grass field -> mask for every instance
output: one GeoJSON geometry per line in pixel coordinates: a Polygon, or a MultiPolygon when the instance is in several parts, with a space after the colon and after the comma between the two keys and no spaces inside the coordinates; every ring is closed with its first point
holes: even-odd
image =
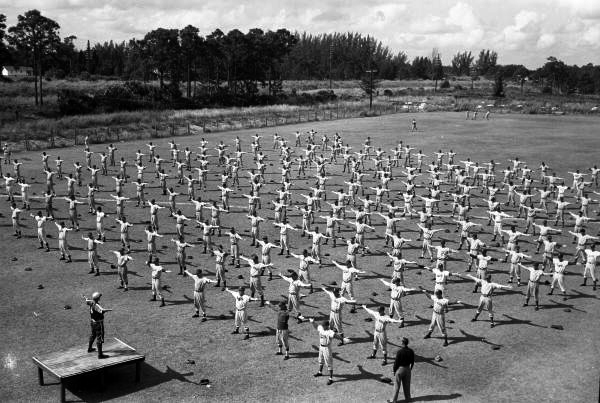
{"type": "MultiPolygon", "coordinates": [[[[229,335],[233,327],[233,297],[217,288],[208,288],[209,321],[203,323],[191,318],[193,282],[171,273],[164,275],[166,308],[150,302],[150,273],[144,264],[146,245],[142,226],[148,219],[148,210],[139,211],[129,204],[124,211],[135,227],[130,231],[134,261],[130,266],[130,292],[118,291],[116,271],[109,268],[114,259],[110,250],[119,249],[117,227],[110,216],[106,244],[100,245],[101,277],[88,275],[87,255],[80,236],[95,228],[95,221],[81,205],[82,231],[68,234],[74,262],[68,265],[58,261],[55,225],[47,225],[52,252],[38,251],[34,226],[26,213],[24,239],[13,239],[8,204],[0,202],[0,256],[2,287],[0,302],[2,372],[0,394],[3,401],[49,401],[57,398],[58,386],[38,386],[31,356],[79,345],[85,349],[89,330],[88,315],[79,295],[102,291],[102,305],[116,310],[106,315],[106,337],[119,337],[146,355],[141,384],[132,384],[133,370],[127,367],[107,373],[105,392],[98,392],[93,375],[84,376],[68,386],[67,399],[133,401],[384,401],[390,398],[394,387],[380,381],[382,376],[391,377],[391,364],[382,368],[380,360],[365,360],[371,351],[373,326],[362,309],[352,315],[344,308],[345,335],[352,341],[341,348],[334,344],[335,383],[327,387],[325,377],[316,380],[318,336],[310,324],[291,321],[291,360],[285,361],[275,354],[274,330],[276,316],[269,308],[249,307],[251,339],[243,342],[242,335],[229,335]],[[203,377],[211,380],[211,388],[198,384],[203,377]]],[[[480,295],[471,293],[472,282],[451,281],[448,287],[451,298],[465,301],[446,315],[450,345],[444,348],[437,329],[432,340],[423,340],[431,314],[428,301],[421,294],[403,298],[408,327],[388,326],[391,358],[404,335],[409,338],[418,358],[413,374],[413,395],[416,401],[491,402],[514,401],[592,402],[598,400],[600,315],[597,293],[580,285],[582,266],[569,266],[566,281],[570,298],[565,303],[560,296],[546,296],[549,287],[542,285],[541,309],[522,308],[524,286],[494,296],[497,327],[490,329],[485,311],[475,323],[470,322],[480,295]],[[556,330],[550,325],[562,325],[565,330],[556,330]]],[[[292,142],[293,132],[313,129],[332,136],[336,131],[357,151],[368,135],[375,146],[390,149],[401,140],[430,156],[439,149],[457,151],[456,160],[495,161],[508,165],[507,159],[517,157],[536,169],[543,159],[560,177],[571,178],[567,171],[586,170],[598,162],[598,118],[575,116],[495,115],[491,121],[465,121],[462,113],[418,113],[419,133],[409,134],[410,115],[401,114],[372,118],[321,122],[263,130],[262,144],[273,165],[267,169],[267,190],[275,190],[280,177],[277,156],[271,149],[272,133],[277,131],[292,142]]],[[[354,285],[358,301],[372,307],[389,304],[389,294],[378,278],[390,279],[383,237],[384,222],[375,216],[376,231],[366,237],[374,255],[358,258],[358,267],[368,272],[354,285]]],[[[330,259],[344,260],[345,247],[324,246],[324,267],[311,266],[311,276],[320,283],[341,282],[341,272],[330,264],[330,259]]],[[[174,234],[175,224],[162,209],[160,217],[162,238],[158,240],[161,262],[176,272],[175,254],[170,241],[174,234]]],[[[242,180],[242,192],[234,193],[231,205],[244,206],[222,216],[223,227],[235,226],[244,237],[250,225],[245,216],[247,181],[242,180]]],[[[40,196],[44,188],[39,151],[17,154],[33,192],[40,196]]],[[[187,240],[198,246],[188,251],[191,269],[202,268],[214,273],[214,259],[201,253],[198,229],[186,226],[187,240]]],[[[329,298],[321,291],[304,298],[303,315],[324,318],[329,308],[329,298]]],[[[399,222],[404,236],[413,239],[403,253],[408,260],[419,260],[416,219],[399,222]]],[[[247,149],[254,130],[203,135],[214,146],[221,140],[231,145],[237,135],[247,149]]],[[[287,282],[263,278],[267,300],[280,300],[287,295],[287,282]]],[[[433,288],[433,279],[424,269],[406,272],[407,286],[433,288]]],[[[132,160],[137,149],[145,150],[145,141],[118,144],[117,156],[132,160]]],[[[59,154],[65,161],[84,160],[81,148],[50,150],[51,161],[59,154]]],[[[339,164],[328,168],[332,178],[327,188],[337,190],[346,179],[339,164]]],[[[231,288],[248,280],[248,269],[228,267],[231,288]]],[[[491,265],[494,281],[506,284],[508,265],[497,261],[491,265]]],[[[273,254],[275,272],[297,268],[297,261],[273,254]]],[[[455,248],[457,237],[448,218],[437,219],[436,228],[452,229],[449,233],[440,233],[455,248]]],[[[293,200],[299,203],[312,181],[295,179],[293,200]]],[[[205,198],[217,200],[218,170],[212,170],[205,198]]],[[[448,264],[449,270],[463,272],[466,267],[466,253],[460,252],[448,264]]],[[[103,187],[96,197],[105,200],[115,187],[113,178],[101,177],[103,187]]],[[[290,242],[297,253],[311,244],[296,232],[290,242]]],[[[477,191],[471,216],[484,215],[484,200],[477,191]]],[[[196,148],[200,136],[176,138],[180,147],[196,148]]],[[[277,234],[270,222],[261,225],[261,233],[277,240],[277,234]]],[[[145,176],[153,181],[147,195],[163,201],[152,175],[145,176]]],[[[245,237],[240,250],[246,255],[258,252],[245,237]]],[[[264,192],[261,215],[270,217],[268,192],[264,192]]],[[[535,245],[530,238],[521,243],[522,250],[534,255],[535,245]]],[[[570,255],[574,250],[570,237],[557,237],[570,255]]],[[[65,203],[57,199],[58,217],[67,220],[65,203]]],[[[491,227],[484,226],[480,237],[490,246],[491,227]]],[[[166,138],[158,144],[158,155],[167,156],[168,147],[166,138]]],[[[183,213],[193,217],[193,208],[180,197],[183,213]]],[[[288,215],[292,224],[299,225],[302,219],[295,210],[288,215]]],[[[445,199],[440,212],[446,215],[452,200],[445,199]]],[[[500,248],[490,247],[491,256],[503,258],[500,248]]],[[[598,234],[598,223],[589,223],[590,234],[598,234]]],[[[127,184],[124,195],[134,197],[134,187],[127,184]]],[[[228,237],[214,238],[228,250],[228,237]]],[[[397,191],[404,185],[394,179],[390,188],[397,191]]],[[[114,214],[114,203],[107,202],[104,210],[114,214]]],[[[62,196],[66,185],[59,181],[56,190],[62,196]]],[[[352,227],[346,227],[341,236],[353,236],[352,227]]],[[[42,206],[41,200],[33,200],[33,212],[42,206]]],[[[92,151],[101,151],[105,145],[92,145],[92,151]]],[[[317,219],[316,225],[325,229],[323,220],[317,219]]],[[[376,186],[369,175],[368,186],[376,186]]]]}

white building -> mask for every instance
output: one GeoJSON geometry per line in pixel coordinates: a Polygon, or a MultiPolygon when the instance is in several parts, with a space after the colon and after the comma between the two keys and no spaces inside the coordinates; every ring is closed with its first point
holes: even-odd
{"type": "Polygon", "coordinates": [[[33,68],[29,67],[21,66],[2,66],[2,76],[12,78],[17,78],[22,77],[33,76],[33,68]]]}

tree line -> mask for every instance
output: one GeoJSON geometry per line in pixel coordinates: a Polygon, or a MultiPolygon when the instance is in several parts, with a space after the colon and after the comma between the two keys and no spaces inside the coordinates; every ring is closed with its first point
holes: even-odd
{"type": "Polygon", "coordinates": [[[0,64],[31,66],[34,72],[36,103],[43,104],[42,89],[44,76],[56,78],[102,76],[141,81],[159,80],[160,88],[169,87],[175,95],[181,82],[185,83],[186,97],[216,95],[253,96],[263,87],[270,97],[281,93],[283,80],[331,80],[371,79],[426,79],[436,81],[452,76],[469,76],[474,80],[480,77],[514,80],[522,85],[529,79],[549,93],[600,93],[600,67],[590,64],[583,66],[569,65],[551,56],[543,66],[530,70],[521,65],[499,65],[496,51],[485,49],[474,55],[471,51],[458,51],[445,66],[440,55],[435,48],[430,57],[417,56],[410,60],[405,52],[394,52],[375,38],[355,33],[314,34],[293,32],[286,29],[266,31],[256,28],[245,33],[235,29],[225,33],[218,29],[205,36],[199,34],[199,28],[189,25],[181,29],[158,28],[147,33],[143,38],[120,42],[88,43],[84,50],[75,46],[76,36],[59,37],[60,25],[37,10],[30,10],[18,16],[16,25],[7,28],[5,15],[0,14],[0,64]]]}

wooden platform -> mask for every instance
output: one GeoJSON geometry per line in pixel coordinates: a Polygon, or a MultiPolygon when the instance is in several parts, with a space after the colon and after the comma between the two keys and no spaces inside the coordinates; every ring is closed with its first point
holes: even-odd
{"type": "Polygon", "coordinates": [[[135,381],[138,382],[140,378],[141,363],[145,360],[145,356],[137,353],[135,349],[115,337],[113,340],[107,340],[103,345],[103,353],[109,356],[104,359],[97,359],[97,352],[88,353],[86,346],[82,345],[61,351],[32,357],[33,362],[38,366],[38,375],[40,385],[44,385],[43,371],[46,371],[55,377],[59,379],[61,385],[60,392],[60,401],[65,402],[65,383],[66,379],[79,375],[95,371],[101,371],[101,382],[103,385],[104,371],[108,368],[135,363],[136,367],[135,381]]]}

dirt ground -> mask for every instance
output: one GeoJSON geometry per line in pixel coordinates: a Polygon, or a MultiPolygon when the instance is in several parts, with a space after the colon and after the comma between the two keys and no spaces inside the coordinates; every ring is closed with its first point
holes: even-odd
{"type": "MultiPolygon", "coordinates": [[[[192,317],[193,281],[178,275],[171,239],[175,232],[174,220],[162,210],[160,216],[162,239],[158,240],[161,262],[174,272],[164,274],[166,308],[150,301],[150,270],[144,265],[146,245],[143,229],[150,213],[127,204],[126,215],[135,225],[130,232],[134,262],[130,264],[130,292],[117,289],[117,271],[110,268],[119,245],[118,227],[111,216],[107,220],[107,243],[100,245],[101,277],[90,276],[82,235],[95,228],[95,221],[81,205],[82,231],[68,233],[74,263],[59,262],[55,224],[47,224],[52,251],[38,250],[34,221],[23,213],[24,237],[18,240],[12,236],[9,205],[3,200],[0,204],[0,263],[1,267],[0,318],[2,325],[0,396],[3,401],[46,401],[58,398],[58,385],[39,386],[31,356],[79,345],[85,349],[89,330],[88,314],[80,296],[101,290],[103,306],[115,309],[106,317],[106,338],[118,337],[147,355],[140,384],[133,383],[133,368],[125,367],[106,373],[106,389],[100,392],[96,374],[75,378],[67,387],[67,400],[166,401],[384,401],[391,398],[393,387],[380,379],[392,376],[392,365],[381,366],[381,351],[377,360],[365,360],[371,352],[373,326],[363,309],[352,315],[346,307],[343,313],[345,334],[352,341],[341,348],[334,344],[334,385],[325,386],[326,378],[312,378],[317,369],[318,337],[311,324],[291,322],[291,360],[275,355],[275,313],[255,303],[249,308],[251,339],[243,342],[242,335],[232,335],[234,302],[230,294],[210,287],[207,294],[209,320],[203,323],[192,317]],[[210,387],[199,384],[201,379],[210,379],[210,387]]],[[[401,337],[407,336],[418,357],[413,373],[412,390],[416,401],[522,401],[589,402],[598,400],[600,328],[597,293],[581,285],[582,265],[569,266],[566,282],[570,299],[545,295],[550,287],[542,285],[541,309],[523,308],[525,287],[500,292],[494,298],[497,326],[491,329],[485,311],[474,324],[470,321],[479,298],[468,280],[451,281],[448,287],[451,298],[465,302],[450,309],[447,319],[450,346],[444,348],[437,329],[432,339],[423,340],[431,315],[428,299],[419,294],[404,297],[407,326],[400,330],[396,324],[388,327],[391,363],[401,337]]],[[[513,115],[494,115],[490,121],[466,121],[462,113],[429,113],[415,115],[420,131],[409,133],[411,115],[397,115],[273,128],[260,133],[262,145],[269,159],[266,190],[275,190],[280,177],[277,154],[271,150],[273,132],[279,132],[293,144],[293,132],[313,129],[331,136],[338,131],[355,152],[369,135],[373,144],[389,151],[400,139],[430,156],[439,149],[454,149],[458,160],[499,161],[498,172],[516,155],[535,170],[543,160],[570,184],[570,170],[586,170],[598,162],[598,118],[513,115]]],[[[354,285],[358,301],[372,308],[389,302],[389,293],[378,278],[389,279],[392,269],[386,266],[383,219],[374,216],[375,230],[366,237],[373,254],[358,258],[358,267],[368,272],[354,285]]],[[[242,191],[233,194],[231,212],[222,216],[223,227],[235,226],[243,237],[241,252],[247,255],[259,252],[250,246],[245,194],[249,187],[242,171],[242,191]]],[[[341,282],[341,273],[329,261],[345,259],[345,246],[324,246],[324,267],[311,266],[312,276],[320,283],[341,282]]],[[[44,180],[38,152],[17,154],[35,197],[43,194],[44,180]]],[[[187,240],[197,247],[188,251],[190,269],[202,268],[214,275],[214,258],[203,254],[197,228],[186,226],[187,240]]],[[[321,291],[303,298],[303,315],[324,319],[329,309],[329,298],[321,291]]],[[[419,260],[420,242],[416,242],[416,218],[398,223],[404,236],[413,239],[403,253],[408,260],[419,260]]],[[[213,147],[220,139],[231,146],[236,135],[247,150],[254,130],[204,135],[213,147]]],[[[69,172],[74,160],[84,161],[82,148],[50,149],[51,161],[58,155],[65,160],[64,169],[69,172]]],[[[287,294],[287,282],[263,278],[267,300],[282,300],[287,294]]],[[[406,273],[407,286],[433,288],[432,275],[417,268],[406,273]]],[[[438,218],[435,228],[450,229],[435,236],[456,247],[457,236],[449,218],[438,218]]],[[[132,161],[137,149],[146,150],[145,142],[118,143],[117,155],[132,161]]],[[[240,270],[228,265],[231,288],[248,281],[248,269],[243,264],[240,270]]],[[[272,260],[277,273],[297,268],[297,260],[275,254],[272,260]]],[[[346,179],[339,164],[327,168],[332,178],[327,189],[338,190],[346,179]]],[[[294,179],[294,202],[301,202],[313,179],[294,179]]],[[[203,198],[218,200],[218,169],[210,172],[209,191],[201,193],[203,198]]],[[[496,282],[506,283],[508,265],[497,260],[490,266],[496,282]]],[[[467,254],[460,251],[448,264],[449,271],[465,271],[467,254]]],[[[110,176],[100,178],[102,188],[96,199],[108,199],[115,186],[110,176]]],[[[297,232],[291,235],[291,244],[297,253],[311,244],[297,232]]],[[[200,136],[175,138],[180,148],[196,149],[200,136]]],[[[484,215],[484,200],[477,191],[470,216],[484,215]]],[[[531,236],[521,243],[522,250],[540,260],[531,236]]],[[[145,177],[152,180],[147,197],[164,200],[151,173],[145,177]]],[[[262,224],[260,233],[278,240],[276,228],[269,221],[262,224]]],[[[273,212],[267,209],[272,193],[264,192],[261,214],[272,219],[273,212]]],[[[57,220],[67,219],[66,202],[56,199],[57,220]]],[[[557,236],[569,256],[575,251],[570,237],[557,236]]],[[[193,217],[193,207],[180,195],[181,208],[188,217],[193,217]]],[[[491,228],[483,223],[481,238],[491,246],[491,228]]],[[[390,194],[400,203],[395,191],[404,187],[399,180],[392,181],[390,194]]],[[[158,143],[157,154],[168,155],[167,139],[158,143]]],[[[295,210],[288,215],[293,225],[300,225],[302,219],[295,210]]],[[[452,200],[444,199],[440,214],[447,214],[452,200]]],[[[32,213],[43,207],[43,200],[33,199],[32,213]]],[[[109,216],[116,210],[113,202],[103,202],[109,216]]],[[[492,245],[490,255],[501,259],[504,253],[492,245]]],[[[135,197],[135,187],[128,183],[124,195],[135,197]]],[[[598,234],[598,222],[588,223],[590,234],[598,234]]],[[[224,236],[215,240],[228,250],[230,241],[224,236]]],[[[66,187],[64,181],[57,181],[57,193],[63,195],[66,187]]],[[[346,226],[341,235],[348,238],[354,231],[346,226]]],[[[101,152],[106,145],[92,145],[92,151],[101,152]]],[[[324,220],[317,218],[316,225],[325,230],[324,220]]],[[[370,175],[366,184],[376,186],[370,175]]],[[[246,167],[250,166],[250,156],[245,156],[246,167]]]]}

